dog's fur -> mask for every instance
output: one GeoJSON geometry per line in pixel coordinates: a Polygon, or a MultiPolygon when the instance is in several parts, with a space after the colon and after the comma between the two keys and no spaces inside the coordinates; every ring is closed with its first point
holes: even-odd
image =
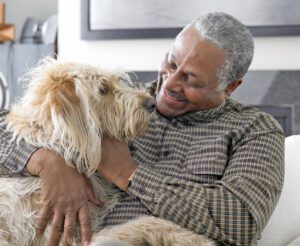
{"type": "MultiPolygon", "coordinates": [[[[13,139],[20,143],[24,140],[35,146],[52,150],[63,156],[67,164],[75,168],[89,177],[97,197],[105,202],[105,206],[100,208],[91,205],[90,210],[94,235],[93,240],[95,246],[100,238],[107,236],[123,240],[133,245],[144,245],[148,243],[152,245],[214,245],[212,241],[188,231],[168,221],[150,216],[144,216],[126,224],[102,230],[99,224],[108,209],[112,208],[119,197],[119,190],[104,180],[95,173],[101,157],[101,140],[104,135],[127,141],[136,137],[144,131],[150,118],[150,113],[144,108],[152,99],[149,93],[129,87],[123,80],[127,78],[124,74],[112,73],[87,65],[71,63],[61,63],[51,59],[47,59],[26,75],[28,86],[27,92],[21,101],[13,107],[7,117],[8,129],[13,132],[13,139]]],[[[32,177],[26,178],[0,178],[0,242],[1,246],[10,245],[45,245],[49,235],[49,225],[43,236],[37,238],[35,231],[38,215],[42,205],[39,179],[32,177]]],[[[73,244],[79,245],[79,229],[78,234],[73,244]]]]}

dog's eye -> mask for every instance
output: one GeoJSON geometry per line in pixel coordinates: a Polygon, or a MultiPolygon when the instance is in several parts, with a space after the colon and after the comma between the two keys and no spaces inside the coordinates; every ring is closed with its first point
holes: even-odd
{"type": "Polygon", "coordinates": [[[107,86],[102,86],[98,88],[98,92],[100,95],[104,95],[108,93],[108,89],[107,86]]]}

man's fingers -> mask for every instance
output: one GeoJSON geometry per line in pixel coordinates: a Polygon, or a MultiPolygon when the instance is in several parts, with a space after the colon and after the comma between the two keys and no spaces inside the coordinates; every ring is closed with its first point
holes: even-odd
{"type": "Polygon", "coordinates": [[[64,224],[64,230],[63,245],[71,245],[72,241],[74,237],[74,234],[76,222],[76,214],[72,212],[70,212],[66,214],[64,224]]]}
{"type": "Polygon", "coordinates": [[[88,201],[97,206],[102,206],[103,204],[103,202],[97,199],[95,195],[93,190],[91,189],[93,188],[89,189],[88,188],[87,193],[88,201]]]}
{"type": "Polygon", "coordinates": [[[46,206],[42,208],[39,218],[38,223],[37,232],[38,234],[42,234],[45,230],[52,215],[50,210],[49,207],[46,206]]]}
{"type": "Polygon", "coordinates": [[[91,183],[86,176],[83,176],[84,179],[87,187],[86,192],[89,203],[90,202],[96,206],[102,206],[103,204],[104,203],[96,198],[96,197],[91,183]]]}
{"type": "Polygon", "coordinates": [[[49,246],[57,246],[59,243],[62,233],[64,217],[62,214],[56,213],[54,216],[54,217],[51,224],[51,229],[49,241],[49,246]]]}
{"type": "Polygon", "coordinates": [[[79,209],[78,216],[79,221],[80,225],[82,241],[83,246],[84,244],[84,243],[92,241],[91,240],[92,235],[91,228],[91,221],[90,221],[88,205],[86,204],[79,209]]]}

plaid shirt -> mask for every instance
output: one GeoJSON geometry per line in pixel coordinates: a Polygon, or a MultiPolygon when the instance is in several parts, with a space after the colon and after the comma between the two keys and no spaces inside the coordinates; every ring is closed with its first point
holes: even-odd
{"type": "MultiPolygon", "coordinates": [[[[103,226],[123,223],[142,214],[151,214],[174,222],[199,234],[203,234],[218,241],[222,245],[255,245],[256,241],[271,215],[278,200],[283,185],[284,169],[284,135],[278,123],[269,115],[248,106],[245,106],[227,98],[223,105],[218,108],[186,115],[171,119],[166,119],[156,112],[145,134],[129,144],[134,161],[139,165],[127,193],[123,192],[122,197],[113,210],[109,211],[103,222],[103,226]]],[[[0,173],[15,173],[26,174],[24,166],[33,149],[23,142],[21,147],[7,141],[10,137],[1,129],[0,173]]]]}
{"type": "Polygon", "coordinates": [[[28,144],[24,141],[22,141],[18,144],[11,140],[12,136],[11,132],[6,131],[6,127],[5,116],[9,113],[5,110],[0,110],[0,176],[30,176],[30,175],[25,168],[28,160],[33,153],[37,148],[28,144]]]}

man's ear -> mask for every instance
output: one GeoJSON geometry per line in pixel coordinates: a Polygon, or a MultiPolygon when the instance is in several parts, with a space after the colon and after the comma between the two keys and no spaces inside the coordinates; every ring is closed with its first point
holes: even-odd
{"type": "Polygon", "coordinates": [[[227,86],[224,91],[227,97],[229,97],[234,90],[242,83],[242,79],[238,79],[234,81],[227,86]]]}

